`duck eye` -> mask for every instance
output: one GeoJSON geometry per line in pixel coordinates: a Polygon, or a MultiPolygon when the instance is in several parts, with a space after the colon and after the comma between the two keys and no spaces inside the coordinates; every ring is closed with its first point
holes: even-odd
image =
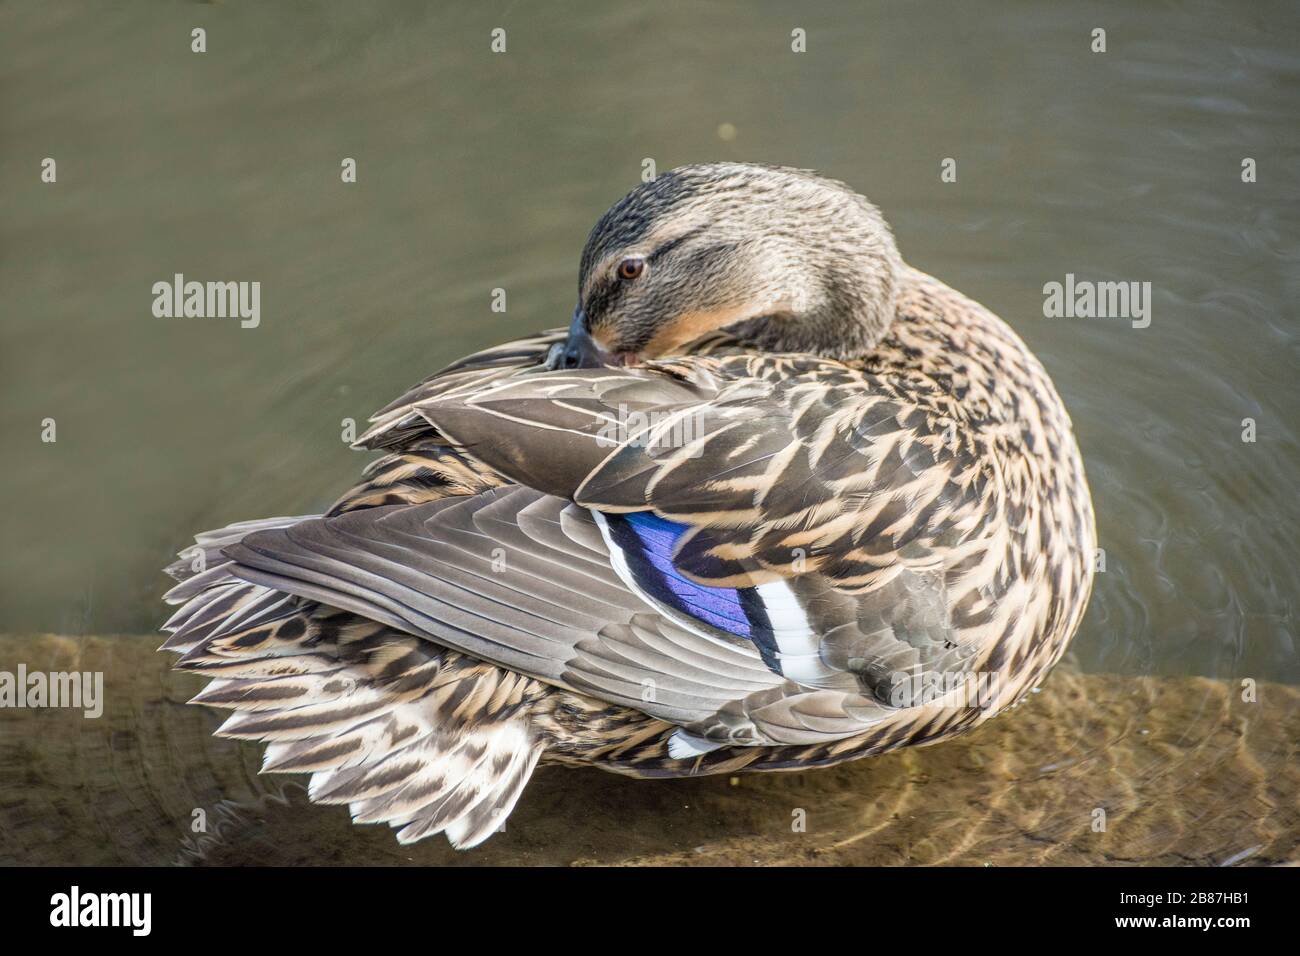
{"type": "Polygon", "coordinates": [[[617,273],[620,279],[627,280],[634,280],[644,273],[645,261],[642,257],[630,257],[622,260],[619,264],[617,269],[617,273]]]}

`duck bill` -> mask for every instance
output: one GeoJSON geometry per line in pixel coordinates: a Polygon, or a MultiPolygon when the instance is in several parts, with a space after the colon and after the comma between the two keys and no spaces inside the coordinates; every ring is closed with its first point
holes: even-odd
{"type": "Polygon", "coordinates": [[[595,342],[587,328],[585,312],[579,306],[575,311],[567,337],[555,358],[554,368],[564,369],[605,367],[624,364],[617,353],[611,353],[602,348],[595,342]]]}

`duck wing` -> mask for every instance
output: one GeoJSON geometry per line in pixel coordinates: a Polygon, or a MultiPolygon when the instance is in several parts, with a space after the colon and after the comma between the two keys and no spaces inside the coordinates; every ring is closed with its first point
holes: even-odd
{"type": "Polygon", "coordinates": [[[584,370],[503,380],[484,390],[448,392],[418,408],[429,422],[503,473],[607,516],[623,514],[644,525],[646,512],[677,528],[671,548],[672,570],[691,581],[714,588],[757,588],[788,631],[808,627],[813,647],[790,647],[782,655],[785,673],[808,685],[846,687],[846,669],[875,697],[883,697],[900,672],[961,672],[989,645],[993,609],[1011,581],[1003,480],[977,429],[944,384],[918,375],[904,380],[806,356],[761,356],[738,351],[631,368],[584,370]],[[476,435],[492,435],[491,441],[471,443],[476,435]]]}
{"type": "Polygon", "coordinates": [[[512,485],[475,495],[412,506],[381,507],[297,524],[277,533],[253,534],[225,550],[242,579],[340,608],[555,684],[685,725],[709,718],[728,704],[781,686],[787,681],[767,668],[748,642],[734,635],[691,630],[656,611],[621,581],[591,513],[566,501],[523,486],[512,485]]]}
{"type": "Polygon", "coordinates": [[[348,610],[533,677],[681,725],[675,756],[727,744],[760,745],[818,742],[848,736],[896,711],[887,676],[924,664],[958,664],[974,652],[955,632],[941,559],[927,529],[909,507],[937,461],[912,421],[913,441],[887,440],[910,426],[871,402],[843,407],[855,383],[828,368],[734,356],[624,369],[501,375],[461,382],[434,380],[380,424],[405,431],[404,443],[439,443],[515,483],[456,498],[369,508],[252,533],[225,550],[235,575],[254,584],[348,610]]]}

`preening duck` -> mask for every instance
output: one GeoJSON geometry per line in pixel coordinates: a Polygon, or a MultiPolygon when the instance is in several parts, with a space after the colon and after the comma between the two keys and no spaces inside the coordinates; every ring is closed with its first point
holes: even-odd
{"type": "Polygon", "coordinates": [[[1095,531],[1089,492],[1067,413],[1044,369],[1007,325],[985,308],[903,262],[881,213],[849,187],[805,171],[734,163],[680,167],[632,190],[596,223],[581,257],[578,304],[569,327],[487,349],[438,372],[377,414],[358,444],[383,453],[325,515],[255,521],[200,535],[169,570],[179,581],[166,598],[181,607],[165,627],[179,666],[214,678],[194,701],[231,711],[219,734],[266,742],[265,771],[310,773],[314,801],[347,804],[356,822],[389,822],[403,843],[443,832],[456,847],[477,845],[502,825],[537,764],[591,765],[643,778],[809,768],[943,739],[978,726],[1042,681],[1078,627],[1090,594],[1095,531]]]}

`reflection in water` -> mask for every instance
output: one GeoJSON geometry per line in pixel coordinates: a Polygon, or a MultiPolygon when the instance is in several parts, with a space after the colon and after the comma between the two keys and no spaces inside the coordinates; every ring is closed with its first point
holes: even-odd
{"type": "Polygon", "coordinates": [[[300,786],[257,775],[254,749],[209,738],[214,716],[180,704],[196,687],[151,652],[159,637],[0,640],[0,670],[82,655],[104,669],[109,708],[97,722],[54,711],[0,712],[0,857],[31,862],[612,862],[628,860],[898,862],[1274,862],[1296,858],[1297,507],[1295,272],[1300,261],[1294,180],[1300,64],[1287,3],[1108,10],[1109,53],[1089,52],[1092,18],[1043,4],[825,4],[801,14],[809,52],[789,54],[790,14],[775,6],[671,4],[593,10],[561,23],[546,6],[510,3],[446,9],[415,3],[336,6],[306,19],[292,8],[230,2],[217,6],[6,5],[0,12],[0,174],[6,184],[0,279],[6,298],[0,408],[6,467],[1,472],[0,633],[149,634],[162,619],[160,568],[194,531],[249,517],[318,511],[352,482],[366,458],[340,441],[342,430],[457,355],[529,330],[566,324],[585,230],[654,160],[659,167],[730,158],[816,167],[867,193],[893,222],[904,257],[1005,316],[1048,367],[1071,411],[1089,471],[1107,565],[1069,659],[1028,703],[964,740],[815,773],[645,784],[591,772],[543,771],[501,837],[459,857],[437,840],[401,849],[383,829],[348,827],[342,808],[305,808],[300,786]],[[176,275],[261,282],[261,321],[154,318],[151,287],[176,275]],[[1151,323],[1043,316],[1043,285],[1066,279],[1151,282],[1151,323]],[[191,54],[188,31],[202,20],[210,52],[191,54]],[[45,155],[59,160],[57,185],[34,174],[45,155]],[[490,29],[508,29],[508,53],[488,52],[490,29]],[[790,813],[809,809],[808,834],[790,834],[790,813]],[[1240,702],[1242,679],[1259,681],[1259,703],[1240,702]],[[357,183],[341,184],[340,162],[357,159],[357,183]],[[58,442],[38,441],[44,418],[57,420],[58,442]],[[941,159],[956,159],[957,182],[940,181],[941,159]],[[189,831],[193,810],[207,811],[208,833],[189,831]],[[1241,182],[1242,158],[1256,160],[1258,182],[1241,182]],[[508,290],[506,313],[490,310],[494,288],[508,290]],[[1105,834],[1090,831],[1096,807],[1108,812],[1105,834]]]}

